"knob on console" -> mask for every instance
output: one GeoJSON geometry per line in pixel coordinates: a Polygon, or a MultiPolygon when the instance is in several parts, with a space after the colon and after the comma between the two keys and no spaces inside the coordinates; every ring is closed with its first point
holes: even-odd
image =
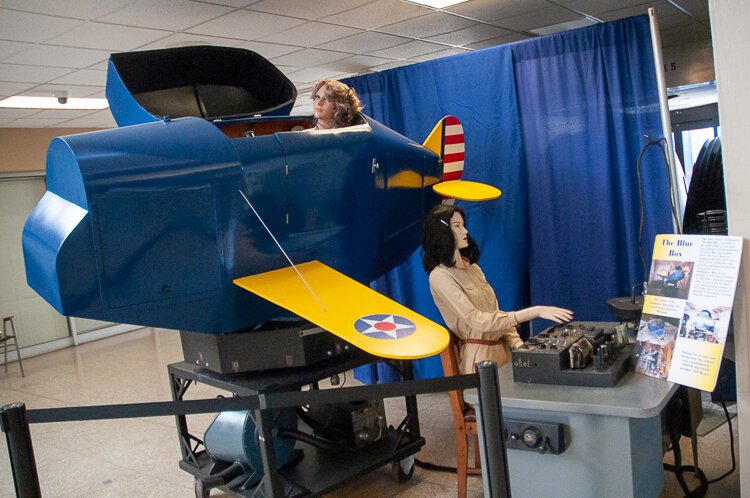
{"type": "Polygon", "coordinates": [[[522,433],[521,437],[523,442],[527,447],[532,448],[537,448],[541,443],[543,439],[543,434],[537,427],[533,426],[528,426],[522,433]]]}

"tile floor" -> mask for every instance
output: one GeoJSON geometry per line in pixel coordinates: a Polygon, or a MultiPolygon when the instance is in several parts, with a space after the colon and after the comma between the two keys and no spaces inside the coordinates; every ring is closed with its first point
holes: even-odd
{"type": "MultiPolygon", "coordinates": [[[[178,468],[180,457],[174,420],[171,416],[99,421],[34,424],[31,429],[42,494],[47,497],[194,497],[192,476],[178,468]]],[[[182,360],[179,335],[171,330],[142,329],[137,331],[24,360],[26,377],[22,378],[16,364],[11,364],[7,375],[0,372],[0,404],[24,402],[29,409],[171,400],[166,365],[182,360]]],[[[347,484],[330,495],[336,497],[452,497],[456,495],[455,475],[418,469],[408,483],[397,484],[390,476],[390,466],[386,466],[347,484]]],[[[441,465],[455,465],[452,424],[447,396],[443,393],[419,396],[421,431],[428,442],[417,458],[441,465]]],[[[730,468],[726,425],[700,439],[701,465],[710,479],[730,468]]],[[[3,437],[0,446],[0,496],[14,496],[14,491],[6,445],[3,437]]],[[[710,487],[709,496],[740,496],[736,471],[732,476],[710,487]]],[[[191,386],[188,399],[210,398],[224,393],[208,386],[191,386]]],[[[387,421],[392,425],[403,416],[403,401],[387,400],[387,421]]],[[[683,496],[672,474],[666,473],[662,498],[683,496]]],[[[187,418],[191,429],[208,426],[214,415],[200,415],[187,418]]],[[[482,497],[481,477],[469,476],[469,497],[482,497]]],[[[691,461],[689,441],[683,439],[684,459],[691,461]]],[[[347,386],[357,382],[349,374],[347,386]]],[[[223,496],[218,490],[214,490],[211,496],[223,496]]]]}

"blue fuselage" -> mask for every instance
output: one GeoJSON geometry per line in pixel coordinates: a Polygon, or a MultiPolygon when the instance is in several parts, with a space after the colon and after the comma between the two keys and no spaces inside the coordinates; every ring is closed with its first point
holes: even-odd
{"type": "Polygon", "coordinates": [[[211,333],[230,333],[257,325],[289,313],[231,284],[233,279],[289,265],[274,242],[238,192],[242,190],[295,264],[316,259],[366,284],[404,261],[418,247],[422,216],[440,199],[430,189],[441,177],[438,156],[367,117],[358,125],[329,132],[282,131],[246,137],[236,131],[282,127],[304,119],[284,117],[212,122],[197,118],[184,118],[58,138],[50,144],[47,162],[48,191],[28,218],[23,236],[28,284],[62,314],[109,321],[211,333]]]}

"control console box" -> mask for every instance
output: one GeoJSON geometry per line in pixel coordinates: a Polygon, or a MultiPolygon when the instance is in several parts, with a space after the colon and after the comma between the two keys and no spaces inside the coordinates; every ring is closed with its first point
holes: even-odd
{"type": "Polygon", "coordinates": [[[514,382],[600,387],[614,387],[629,369],[631,364],[632,346],[628,342],[627,334],[620,330],[617,323],[603,322],[572,322],[565,325],[550,327],[539,334],[528,339],[523,345],[512,352],[512,364],[514,382]]]}

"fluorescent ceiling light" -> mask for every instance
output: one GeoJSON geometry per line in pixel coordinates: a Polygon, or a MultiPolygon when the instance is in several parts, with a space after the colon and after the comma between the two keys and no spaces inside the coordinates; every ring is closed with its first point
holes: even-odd
{"type": "Polygon", "coordinates": [[[435,8],[443,8],[458,4],[468,0],[408,0],[409,2],[417,4],[424,5],[435,8]]]}
{"type": "Polygon", "coordinates": [[[18,96],[13,96],[0,101],[0,108],[50,109],[87,110],[97,110],[109,107],[107,99],[103,98],[81,98],[18,96]]]}

